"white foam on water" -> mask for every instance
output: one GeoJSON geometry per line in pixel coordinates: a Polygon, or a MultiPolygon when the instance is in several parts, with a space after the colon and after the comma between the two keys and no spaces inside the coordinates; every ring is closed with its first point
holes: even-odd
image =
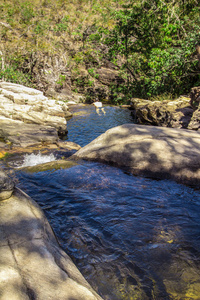
{"type": "Polygon", "coordinates": [[[48,162],[55,161],[56,159],[56,158],[52,153],[48,155],[43,155],[39,152],[38,154],[33,154],[35,153],[30,154],[26,154],[24,157],[24,159],[22,165],[19,167],[23,167],[34,166],[40,164],[46,163],[48,162]]]}

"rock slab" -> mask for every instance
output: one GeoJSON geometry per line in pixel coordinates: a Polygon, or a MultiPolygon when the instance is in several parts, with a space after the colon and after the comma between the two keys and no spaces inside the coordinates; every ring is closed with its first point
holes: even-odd
{"type": "Polygon", "coordinates": [[[174,179],[179,182],[189,184],[196,184],[200,186],[200,133],[184,129],[159,127],[130,124],[126,124],[110,129],[89,144],[81,149],[73,155],[73,159],[84,159],[103,162],[128,169],[131,173],[135,174],[148,176],[160,179],[174,179]]]}
{"type": "Polygon", "coordinates": [[[42,92],[35,89],[26,87],[21,85],[8,82],[0,82],[0,133],[1,143],[8,144],[1,147],[5,148],[20,147],[24,148],[37,145],[56,144],[61,136],[66,135],[67,131],[67,121],[72,115],[69,111],[65,102],[46,98],[42,92]]]}
{"type": "MultiPolygon", "coordinates": [[[[33,299],[41,300],[98,300],[102,299],[91,287],[78,270],[69,257],[59,246],[57,241],[49,224],[43,213],[37,204],[21,190],[10,185],[10,181],[8,179],[7,187],[13,191],[12,196],[0,201],[0,300],[35,300],[33,299]]],[[[1,171],[0,193],[5,190],[5,182],[6,176],[1,171]]]]}

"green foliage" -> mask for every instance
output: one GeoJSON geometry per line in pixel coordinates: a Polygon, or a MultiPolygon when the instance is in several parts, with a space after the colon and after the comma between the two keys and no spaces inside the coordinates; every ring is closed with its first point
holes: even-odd
{"type": "Polygon", "coordinates": [[[89,76],[80,76],[74,79],[73,80],[73,90],[76,92],[81,91],[79,92],[83,92],[86,86],[87,87],[92,87],[94,85],[94,81],[90,79],[89,80],[89,76]]]}
{"type": "Polygon", "coordinates": [[[33,85],[31,81],[31,76],[20,71],[15,67],[13,66],[9,66],[4,69],[5,70],[0,70],[0,79],[7,81],[24,85],[31,87],[33,87],[33,85]]]}
{"type": "Polygon", "coordinates": [[[187,93],[193,85],[199,83],[199,77],[198,62],[195,51],[195,45],[200,42],[200,21],[198,17],[200,9],[197,1],[191,0],[186,2],[181,0],[177,2],[173,1],[154,0],[150,2],[146,0],[143,1],[131,2],[115,14],[117,24],[111,34],[106,37],[105,42],[109,48],[109,56],[116,64],[119,54],[124,57],[121,67],[122,75],[126,83],[126,92],[130,96],[136,96],[148,98],[167,92],[173,94],[187,93]]]}
{"type": "Polygon", "coordinates": [[[0,79],[3,80],[25,85],[31,87],[35,87],[32,81],[32,76],[26,71],[25,70],[25,63],[28,59],[28,56],[22,55],[14,52],[11,57],[8,58],[4,67],[2,63],[2,58],[0,58],[0,79]]]}
{"type": "Polygon", "coordinates": [[[64,86],[63,85],[66,80],[66,75],[60,74],[59,77],[59,79],[56,83],[60,85],[60,86],[64,86]]]}
{"type": "Polygon", "coordinates": [[[68,27],[68,24],[69,18],[70,17],[66,16],[65,17],[61,19],[61,21],[57,24],[55,25],[54,30],[56,32],[63,32],[67,31],[68,27]]]}
{"type": "Polygon", "coordinates": [[[31,20],[35,15],[34,8],[33,10],[33,6],[30,1],[29,3],[28,1],[23,3],[22,2],[20,11],[21,13],[21,23],[28,24],[29,24],[31,20]]]}
{"type": "MultiPolygon", "coordinates": [[[[185,94],[189,92],[191,87],[195,85],[200,85],[200,73],[195,45],[200,42],[200,5],[198,0],[154,0],[150,1],[144,0],[132,0],[128,1],[122,0],[94,0],[90,1],[84,0],[75,0],[71,1],[61,0],[56,1],[50,0],[43,0],[40,4],[39,0],[7,0],[0,3],[0,20],[7,25],[0,26],[1,50],[4,54],[5,70],[1,71],[1,77],[13,81],[31,84],[31,72],[38,56],[49,56],[60,55],[66,58],[68,68],[72,70],[75,68],[87,70],[89,74],[83,81],[78,74],[74,80],[75,87],[82,90],[86,87],[92,86],[98,79],[96,69],[109,64],[108,60],[112,61],[120,72],[123,84],[117,83],[110,86],[112,101],[117,104],[126,103],[132,96],[152,99],[154,97],[165,97],[165,95],[185,94]],[[17,53],[12,53],[15,48],[17,53]]],[[[64,80],[61,75],[57,82],[62,85],[64,80]]]]}
{"type": "Polygon", "coordinates": [[[97,74],[95,69],[94,68],[90,68],[89,67],[88,72],[92,77],[97,78],[99,77],[99,74],[97,74]]]}
{"type": "Polygon", "coordinates": [[[38,35],[42,35],[42,37],[49,28],[49,22],[44,20],[40,20],[42,21],[37,21],[35,26],[34,29],[34,33],[38,35]]]}
{"type": "Polygon", "coordinates": [[[94,34],[90,34],[89,37],[89,41],[95,42],[99,42],[101,39],[101,35],[98,33],[92,33],[94,34]]]}

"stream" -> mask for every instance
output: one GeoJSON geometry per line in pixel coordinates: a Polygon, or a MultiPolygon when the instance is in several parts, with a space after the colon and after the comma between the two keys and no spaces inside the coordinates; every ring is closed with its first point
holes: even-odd
{"type": "MultiPolygon", "coordinates": [[[[174,299],[179,300],[200,299],[200,190],[166,180],[154,180],[147,178],[134,176],[120,169],[99,163],[79,161],[77,165],[64,169],[30,173],[22,169],[16,172],[19,187],[32,197],[43,209],[62,247],[69,255],[93,288],[106,300],[117,300],[126,299],[143,300],[150,299],[155,300],[174,299]]],[[[129,110],[107,106],[102,109],[97,110],[92,106],[72,107],[74,117],[67,123],[68,131],[67,140],[72,141],[84,146],[109,128],[122,124],[132,122],[129,110]]],[[[26,165],[31,164],[30,160],[42,162],[41,154],[33,154],[31,158],[26,156],[26,165]]],[[[25,158],[20,158],[18,164],[23,164],[25,158]]],[[[51,160],[56,159],[56,154],[52,154],[51,160]]]]}

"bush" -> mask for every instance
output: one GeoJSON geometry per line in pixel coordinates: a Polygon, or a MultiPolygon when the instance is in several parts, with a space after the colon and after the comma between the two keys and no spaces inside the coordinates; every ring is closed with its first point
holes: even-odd
{"type": "Polygon", "coordinates": [[[0,79],[11,82],[24,85],[26,86],[33,87],[32,81],[31,80],[31,76],[29,74],[25,74],[17,69],[18,68],[11,66],[9,66],[4,69],[5,70],[0,70],[0,79]]]}

